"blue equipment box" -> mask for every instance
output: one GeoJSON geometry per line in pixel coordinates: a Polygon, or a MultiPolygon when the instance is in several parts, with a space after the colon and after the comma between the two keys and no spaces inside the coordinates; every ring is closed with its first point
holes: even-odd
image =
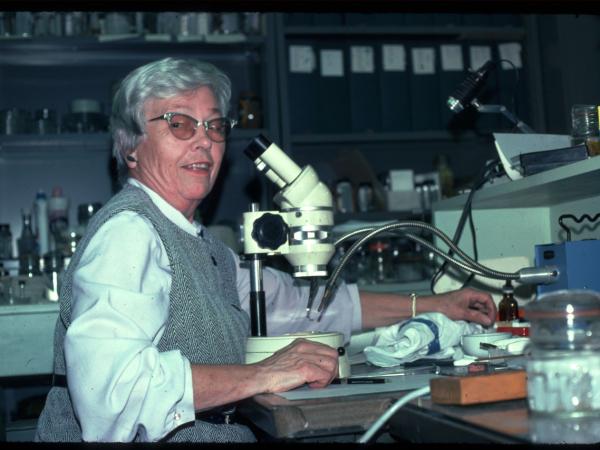
{"type": "Polygon", "coordinates": [[[600,292],[600,240],[590,239],[591,240],[569,241],[558,244],[535,245],[535,265],[539,267],[553,265],[558,266],[560,274],[557,282],[537,286],[537,295],[564,289],[586,289],[600,292]]]}

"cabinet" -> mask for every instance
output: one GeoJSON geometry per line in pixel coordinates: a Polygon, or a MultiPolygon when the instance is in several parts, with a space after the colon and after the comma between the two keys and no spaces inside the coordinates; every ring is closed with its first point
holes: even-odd
{"type": "MultiPolygon", "coordinates": [[[[111,99],[119,81],[132,69],[147,62],[169,56],[193,57],[212,62],[229,75],[232,81],[231,117],[237,118],[239,98],[243,92],[252,91],[261,98],[263,110],[263,129],[234,129],[229,143],[220,178],[214,190],[201,207],[202,218],[208,224],[226,221],[235,224],[251,201],[266,201],[266,190],[257,172],[241,151],[250,139],[262,131],[276,140],[279,136],[274,94],[271,89],[276,75],[274,65],[267,63],[273,60],[274,42],[264,37],[272,34],[272,20],[264,16],[261,34],[244,36],[231,43],[181,41],[167,34],[160,42],[150,41],[148,35],[128,35],[126,39],[108,40],[95,36],[0,38],[0,106],[5,118],[7,109],[15,108],[33,115],[34,111],[44,108],[51,109],[59,120],[66,118],[75,99],[92,99],[105,117],[110,113],[111,99]]],[[[61,186],[70,203],[70,225],[77,225],[77,204],[92,202],[106,202],[117,189],[114,164],[111,157],[111,139],[108,131],[69,133],[64,125],[59,133],[35,134],[4,127],[0,140],[0,223],[10,223],[15,242],[21,230],[20,209],[31,209],[37,189],[43,189],[48,195],[54,186],[61,186]]]]}
{"type": "Polygon", "coordinates": [[[310,14],[290,13],[277,16],[275,26],[282,38],[278,43],[277,54],[279,70],[283,144],[303,163],[317,160],[323,177],[333,183],[338,175],[334,168],[336,155],[345,150],[358,150],[365,154],[375,175],[393,168],[412,168],[416,173],[432,171],[436,155],[447,154],[459,182],[469,180],[485,160],[494,154],[490,131],[509,130],[512,125],[496,114],[475,114],[472,110],[453,116],[446,105],[446,99],[466,76],[470,67],[477,68],[490,58],[499,64],[491,74],[479,98],[482,103],[505,105],[534,127],[540,124],[541,116],[531,100],[538,97],[534,81],[537,47],[534,17],[505,14],[357,14],[310,14]],[[510,59],[516,67],[499,63],[500,59],[510,59]],[[514,87],[517,73],[521,83],[514,87]]]}

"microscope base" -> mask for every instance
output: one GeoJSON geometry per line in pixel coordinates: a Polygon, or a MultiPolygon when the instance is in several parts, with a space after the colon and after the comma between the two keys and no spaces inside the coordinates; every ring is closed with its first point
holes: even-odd
{"type": "MultiPolygon", "coordinates": [[[[250,364],[258,362],[270,356],[275,352],[288,345],[297,339],[301,338],[321,343],[337,349],[344,346],[344,338],[342,333],[332,332],[303,332],[299,333],[291,333],[280,336],[254,337],[248,337],[246,353],[246,363],[250,364]]],[[[339,378],[346,378],[350,376],[350,365],[348,355],[345,353],[339,356],[339,378]]]]}

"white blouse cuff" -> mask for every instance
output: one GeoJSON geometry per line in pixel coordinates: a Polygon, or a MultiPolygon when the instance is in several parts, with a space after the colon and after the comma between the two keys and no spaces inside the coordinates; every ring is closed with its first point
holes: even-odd
{"type": "Polygon", "coordinates": [[[191,422],[195,420],[195,414],[194,401],[193,388],[191,364],[187,358],[183,357],[184,363],[184,392],[181,401],[176,405],[173,417],[174,428],[188,422],[191,422]]]}

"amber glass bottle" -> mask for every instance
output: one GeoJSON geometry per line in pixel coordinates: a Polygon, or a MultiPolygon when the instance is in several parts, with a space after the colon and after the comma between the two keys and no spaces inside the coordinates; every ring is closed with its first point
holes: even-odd
{"type": "Polygon", "coordinates": [[[509,279],[503,287],[503,296],[500,302],[498,307],[499,313],[499,321],[511,321],[518,320],[518,305],[517,301],[514,297],[514,291],[511,283],[509,279]]]}

